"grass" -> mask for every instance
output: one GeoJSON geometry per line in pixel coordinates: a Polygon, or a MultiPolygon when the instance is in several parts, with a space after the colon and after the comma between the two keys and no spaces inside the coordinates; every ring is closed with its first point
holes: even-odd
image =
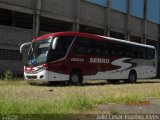
{"type": "MultiPolygon", "coordinates": [[[[95,113],[100,112],[97,110],[97,106],[101,104],[117,103],[121,103],[143,101],[147,98],[153,97],[160,98],[160,83],[157,79],[158,82],[150,82],[135,84],[119,84],[115,85],[103,84],[96,84],[80,86],[46,86],[46,84],[41,83],[41,82],[36,85],[37,84],[29,84],[28,81],[4,81],[0,80],[0,114],[48,114],[52,115],[53,114],[57,114],[57,115],[55,119],[61,118],[59,119],[66,119],[66,114],[89,113],[95,113]],[[62,114],[64,115],[59,115],[62,114]]],[[[114,111],[111,113],[116,114],[114,111]]]]}
{"type": "Polygon", "coordinates": [[[110,112],[111,115],[118,115],[119,114],[116,110],[112,109],[110,112]]]}

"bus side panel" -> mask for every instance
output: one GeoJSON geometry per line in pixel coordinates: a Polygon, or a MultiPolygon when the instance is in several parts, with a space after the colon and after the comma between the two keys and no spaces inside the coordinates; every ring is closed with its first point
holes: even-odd
{"type": "Polygon", "coordinates": [[[63,74],[64,70],[66,70],[65,63],[64,65],[64,60],[59,60],[61,61],[53,62],[49,63],[48,66],[48,80],[51,81],[62,81],[69,80],[69,75],[67,73],[68,73],[67,70],[65,74],[64,72],[63,74]]]}
{"type": "Polygon", "coordinates": [[[157,76],[156,75],[156,68],[155,59],[134,59],[130,61],[137,64],[135,68],[135,69],[137,73],[137,78],[149,78],[157,76]]]}
{"type": "Polygon", "coordinates": [[[109,70],[105,70],[104,68],[108,66],[99,65],[98,70],[98,71],[94,77],[100,79],[128,79],[129,74],[131,70],[135,70],[137,74],[137,78],[149,78],[154,77],[156,76],[156,72],[155,59],[149,59],[151,60],[143,59],[138,59],[124,58],[121,58],[117,59],[111,62],[111,65],[109,65],[112,69],[113,67],[113,65],[121,66],[119,68],[111,70],[111,69],[109,70]],[[106,76],[105,78],[102,76],[106,76]]]}

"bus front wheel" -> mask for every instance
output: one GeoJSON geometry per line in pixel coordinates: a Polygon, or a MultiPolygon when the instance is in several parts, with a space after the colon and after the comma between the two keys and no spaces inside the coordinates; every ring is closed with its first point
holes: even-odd
{"type": "Polygon", "coordinates": [[[131,71],[129,74],[128,81],[130,83],[135,83],[137,80],[137,75],[135,71],[131,71]]]}
{"type": "Polygon", "coordinates": [[[69,83],[72,85],[81,85],[83,80],[83,78],[81,72],[77,71],[75,71],[70,74],[69,83]]]}

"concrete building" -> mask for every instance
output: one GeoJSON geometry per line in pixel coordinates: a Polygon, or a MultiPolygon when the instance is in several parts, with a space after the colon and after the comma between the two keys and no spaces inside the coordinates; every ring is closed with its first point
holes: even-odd
{"type": "Polygon", "coordinates": [[[158,0],[0,0],[0,73],[2,73],[6,70],[10,70],[17,74],[23,74],[24,55],[22,56],[19,52],[19,48],[22,43],[30,41],[35,37],[44,34],[52,32],[63,31],[76,31],[92,33],[109,36],[113,37],[141,43],[154,45],[158,49],[160,38],[160,1],[158,0]]]}

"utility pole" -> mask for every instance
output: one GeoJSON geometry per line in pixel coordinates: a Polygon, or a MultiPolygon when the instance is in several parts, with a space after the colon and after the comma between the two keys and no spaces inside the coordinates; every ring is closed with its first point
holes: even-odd
{"type": "Polygon", "coordinates": [[[104,35],[106,36],[110,36],[110,12],[111,4],[111,0],[108,0],[108,2],[106,2],[106,6],[105,15],[105,22],[104,35]],[[107,8],[107,6],[108,6],[108,7],[107,8]]]}
{"type": "Polygon", "coordinates": [[[130,41],[130,21],[131,7],[131,0],[128,0],[127,5],[128,3],[127,7],[128,6],[126,20],[126,32],[125,39],[129,41],[130,41]]]}
{"type": "Polygon", "coordinates": [[[74,11],[73,20],[72,31],[76,31],[79,32],[79,23],[80,25],[79,21],[80,7],[80,0],[74,0],[74,11]]]}
{"type": "Polygon", "coordinates": [[[33,20],[33,29],[34,37],[38,37],[39,33],[40,25],[40,17],[42,4],[42,0],[37,0],[35,12],[33,20]]]}
{"type": "Polygon", "coordinates": [[[147,5],[147,3],[148,5],[147,0],[144,0],[144,16],[143,29],[143,44],[146,44],[146,40],[147,28],[147,13],[148,15],[147,5]]]}

